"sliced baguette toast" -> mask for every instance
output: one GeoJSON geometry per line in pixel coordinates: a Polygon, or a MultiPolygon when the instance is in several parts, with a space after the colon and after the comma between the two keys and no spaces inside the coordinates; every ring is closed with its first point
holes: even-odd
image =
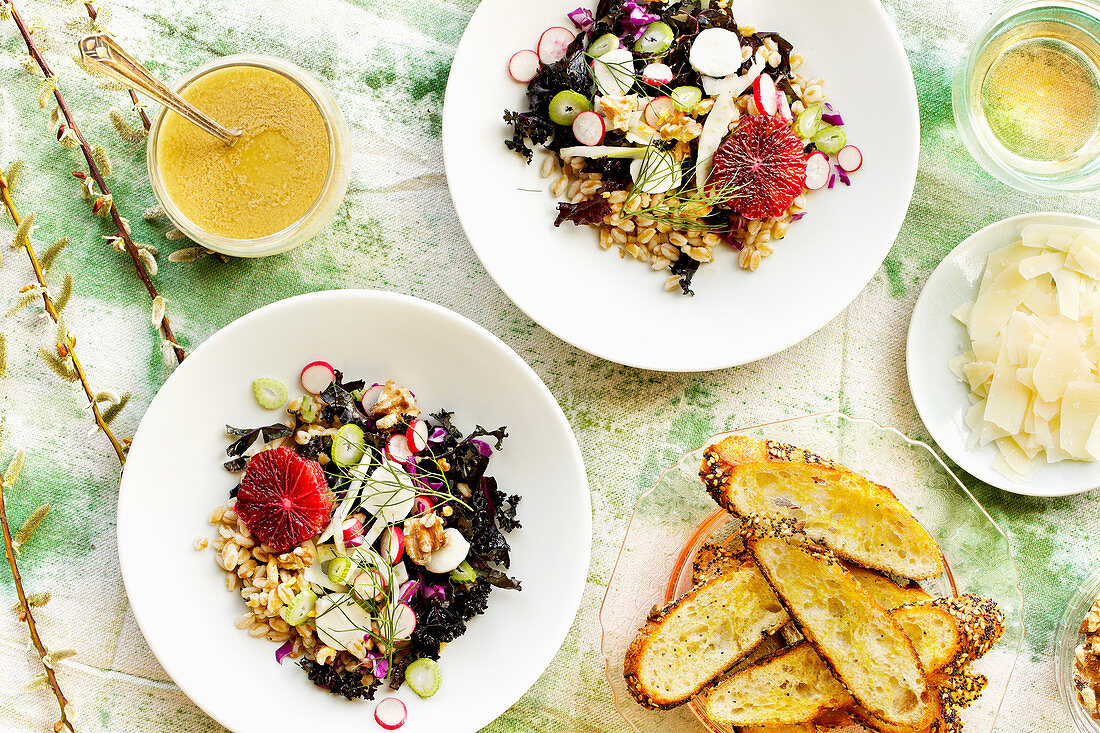
{"type": "Polygon", "coordinates": [[[767,726],[744,726],[737,729],[739,733],[815,733],[816,727],[812,724],[795,724],[791,725],[767,726]]]}
{"type": "Polygon", "coordinates": [[[913,581],[903,586],[879,572],[850,563],[844,561],[844,566],[848,571],[868,592],[880,605],[887,609],[891,609],[912,603],[918,603],[932,599],[931,595],[913,581]]]}
{"type": "Polygon", "coordinates": [[[942,571],[941,557],[935,541],[889,490],[829,460],[793,446],[734,435],[705,450],[700,475],[710,495],[721,507],[738,516],[776,514],[799,521],[810,538],[826,546],[841,558],[900,577],[921,580],[939,576],[942,571]]]}
{"type": "Polygon", "coordinates": [[[707,543],[703,545],[698,552],[693,562],[692,586],[699,585],[712,579],[743,563],[747,557],[743,554],[739,554],[720,545],[707,543]]]}
{"type": "Polygon", "coordinates": [[[813,547],[784,539],[765,536],[747,539],[746,544],[768,582],[808,641],[856,701],[874,716],[892,725],[907,726],[919,730],[930,725],[934,713],[933,696],[929,688],[922,665],[913,644],[900,625],[844,568],[835,558],[813,547]]]}
{"type": "Polygon", "coordinates": [[[789,621],[787,613],[754,563],[747,562],[695,588],[664,608],[652,614],[630,645],[624,660],[624,677],[632,696],[643,706],[662,709],[674,707],[688,700],[707,684],[739,663],[767,637],[789,621]]]}
{"type": "MultiPolygon", "coordinates": [[[[829,711],[845,710],[855,705],[855,701],[844,686],[833,675],[829,667],[808,642],[803,641],[730,675],[706,692],[705,708],[708,716],[717,722],[735,725],[774,725],[816,721],[829,711]]],[[[890,611],[913,642],[919,657],[929,673],[936,673],[950,666],[965,653],[964,638],[966,634],[952,615],[931,600],[890,611]]]]}

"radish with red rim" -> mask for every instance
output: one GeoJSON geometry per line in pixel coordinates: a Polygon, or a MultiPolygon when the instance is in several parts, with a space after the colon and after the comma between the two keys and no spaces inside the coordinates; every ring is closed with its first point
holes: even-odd
{"type": "Polygon", "coordinates": [[[606,131],[606,123],[601,115],[592,111],[586,111],[578,115],[573,121],[572,130],[577,141],[586,146],[597,146],[603,141],[606,131]]]}
{"type": "Polygon", "coordinates": [[[409,448],[408,439],[405,434],[397,433],[389,438],[386,444],[386,452],[389,458],[398,463],[402,463],[413,455],[409,448]]]}
{"type": "Polygon", "coordinates": [[[404,533],[399,526],[388,526],[382,531],[380,546],[380,555],[391,565],[395,565],[402,559],[404,551],[405,545],[404,533]]]}
{"type": "Polygon", "coordinates": [[[784,122],[789,123],[793,122],[794,119],[792,111],[786,95],[782,90],[777,89],[777,116],[784,122]]]}
{"type": "Polygon", "coordinates": [[[547,65],[555,63],[565,57],[568,48],[575,37],[575,33],[569,29],[560,26],[547,29],[540,37],[537,47],[537,54],[540,61],[547,65]]]}
{"type": "Polygon", "coordinates": [[[362,543],[364,531],[364,526],[359,518],[353,516],[345,520],[342,524],[342,535],[345,545],[351,547],[359,547],[362,543]]]}
{"type": "Polygon", "coordinates": [[[391,610],[392,633],[391,641],[401,641],[410,639],[416,627],[417,619],[414,610],[406,603],[399,603],[391,610]]]}
{"type": "Polygon", "coordinates": [[[827,184],[829,176],[832,171],[828,156],[819,151],[813,153],[807,158],[806,165],[806,170],[805,187],[810,190],[817,190],[822,188],[827,184]]]}
{"type": "Polygon", "coordinates": [[[352,593],[362,601],[381,601],[385,598],[386,582],[384,577],[379,571],[372,569],[358,574],[352,584],[352,593]]]}
{"type": "Polygon", "coordinates": [[[382,699],[376,706],[374,715],[378,725],[387,730],[395,730],[399,728],[406,722],[407,716],[407,710],[405,705],[400,699],[393,697],[382,699]]]}
{"type": "Polygon", "coordinates": [[[771,116],[775,116],[778,110],[778,101],[777,96],[778,92],[774,82],[768,74],[764,73],[759,75],[753,83],[754,99],[757,108],[760,113],[771,116]]]}
{"type": "Polygon", "coordinates": [[[674,78],[672,70],[667,64],[661,63],[650,63],[642,70],[642,79],[644,83],[654,86],[663,86],[671,83],[674,78]]]}
{"type": "Polygon", "coordinates": [[[838,165],[843,171],[851,173],[859,170],[863,163],[863,157],[859,148],[853,145],[846,145],[836,155],[838,165]]]}
{"type": "Polygon", "coordinates": [[[666,120],[672,113],[675,109],[675,105],[670,96],[661,96],[652,100],[646,105],[643,116],[645,123],[656,130],[662,124],[662,120],[666,120]]]}
{"type": "Polygon", "coordinates": [[[376,405],[384,390],[384,385],[376,384],[365,390],[360,400],[360,403],[364,412],[369,412],[370,409],[376,405]]]}
{"type": "Polygon", "coordinates": [[[540,64],[540,60],[538,55],[535,51],[529,50],[521,50],[512,55],[508,63],[508,72],[512,79],[521,83],[528,83],[533,80],[538,73],[540,64]]]}
{"type": "Polygon", "coordinates": [[[415,419],[409,426],[406,432],[406,436],[410,452],[414,454],[421,452],[427,447],[428,442],[429,430],[426,421],[419,419],[415,419]]]}
{"type": "Polygon", "coordinates": [[[303,389],[312,395],[319,395],[325,392],[335,381],[335,370],[332,365],[324,361],[315,361],[306,365],[301,372],[300,379],[303,389]]]}

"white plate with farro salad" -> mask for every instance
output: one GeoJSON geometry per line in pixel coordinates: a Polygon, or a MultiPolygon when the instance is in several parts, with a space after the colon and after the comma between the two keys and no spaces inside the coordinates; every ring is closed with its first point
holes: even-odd
{"type": "Polygon", "coordinates": [[[581,349],[619,363],[657,370],[698,371],[743,364],[782,350],[810,335],[836,315],[872,278],[900,230],[914,186],[919,146],[919,120],[912,74],[893,23],[876,0],[846,0],[825,4],[804,0],[605,0],[593,1],[485,0],[477,10],[455,55],[444,110],[444,153],[452,196],[470,242],[491,275],[519,307],[544,327],[581,349]]]}
{"type": "Polygon", "coordinates": [[[474,731],[514,704],[548,665],[572,623],[583,588],[589,560],[590,499],[577,442],[551,394],[524,361],[491,334],[448,310],[404,295],[345,290],[310,294],[272,304],[234,322],[203,343],[168,380],[147,411],[130,450],[119,498],[118,543],[123,576],[136,620],[160,663],[181,689],[218,722],[237,732],[283,730],[288,719],[361,730],[474,731]]]}

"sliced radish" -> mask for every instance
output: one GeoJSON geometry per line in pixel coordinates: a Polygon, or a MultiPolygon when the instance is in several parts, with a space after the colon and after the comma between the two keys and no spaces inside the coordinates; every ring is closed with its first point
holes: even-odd
{"type": "Polygon", "coordinates": [[[375,384],[364,392],[360,401],[362,407],[364,412],[368,412],[378,401],[384,389],[384,385],[379,384],[375,384]]]}
{"type": "Polygon", "coordinates": [[[405,546],[404,534],[402,530],[398,525],[389,526],[382,532],[380,548],[380,555],[391,565],[398,563],[402,558],[405,546]]]}
{"type": "Polygon", "coordinates": [[[671,69],[667,64],[661,63],[650,63],[643,69],[642,76],[643,82],[650,85],[661,86],[669,84],[673,80],[674,75],[671,69]]]}
{"type": "Polygon", "coordinates": [[[375,711],[375,718],[378,725],[387,730],[395,730],[401,727],[405,723],[407,716],[407,710],[405,705],[400,699],[393,697],[382,699],[376,706],[375,711]]]}
{"type": "Polygon", "coordinates": [[[794,117],[786,95],[783,91],[777,89],[777,112],[779,119],[788,124],[794,121],[794,117]]]}
{"type": "Polygon", "coordinates": [[[416,615],[411,606],[405,603],[399,603],[393,608],[392,615],[392,626],[393,634],[392,641],[399,641],[411,638],[417,622],[416,615]]]}
{"type": "Polygon", "coordinates": [[[388,439],[386,446],[386,452],[390,459],[396,462],[401,463],[412,456],[412,452],[409,450],[408,439],[405,434],[395,434],[388,439]]]}
{"type": "Polygon", "coordinates": [[[344,542],[346,546],[355,547],[359,546],[362,542],[364,530],[364,526],[358,517],[350,517],[342,523],[342,534],[344,542]]]}
{"type": "Polygon", "coordinates": [[[410,425],[406,433],[409,451],[414,454],[420,452],[426,448],[428,443],[429,428],[426,422],[421,419],[416,419],[410,425]]]}
{"type": "Polygon", "coordinates": [[[831,166],[828,156],[820,152],[815,152],[807,158],[806,167],[805,187],[810,190],[818,190],[825,186],[831,172],[831,166]]]}
{"type": "Polygon", "coordinates": [[[386,582],[382,574],[378,571],[374,569],[360,573],[355,579],[352,584],[352,591],[355,596],[363,601],[380,601],[385,598],[386,582]]]}
{"type": "Polygon", "coordinates": [[[855,172],[861,168],[863,161],[863,157],[859,148],[853,145],[847,145],[838,152],[836,156],[839,167],[847,172],[855,172]]]}
{"type": "Polygon", "coordinates": [[[539,56],[535,51],[529,50],[521,50],[512,55],[508,63],[508,70],[509,74],[516,82],[527,83],[534,79],[538,73],[540,64],[539,56]]]}
{"type": "Polygon", "coordinates": [[[540,61],[545,64],[552,64],[564,58],[569,46],[575,38],[575,33],[569,29],[560,26],[550,28],[543,32],[537,46],[537,54],[540,61]]]}
{"type": "Polygon", "coordinates": [[[770,75],[765,73],[759,75],[753,83],[754,97],[757,109],[764,115],[774,116],[778,110],[777,91],[775,84],[770,75]]]}
{"type": "Polygon", "coordinates": [[[320,395],[335,382],[335,371],[332,365],[324,361],[315,361],[305,366],[301,373],[300,380],[303,388],[311,394],[320,395]]]}
{"type": "Polygon", "coordinates": [[[594,111],[585,111],[576,117],[572,125],[573,134],[577,141],[587,146],[599,145],[603,140],[606,130],[606,125],[603,117],[594,111]]]}
{"type": "Polygon", "coordinates": [[[643,117],[646,124],[655,129],[661,125],[662,119],[666,119],[675,109],[675,105],[671,97],[665,96],[654,98],[645,108],[643,117]]]}

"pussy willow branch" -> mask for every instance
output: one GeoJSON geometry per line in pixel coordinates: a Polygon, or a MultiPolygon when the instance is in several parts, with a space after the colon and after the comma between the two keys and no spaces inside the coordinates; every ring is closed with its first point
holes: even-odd
{"type": "MultiPolygon", "coordinates": [[[[127,89],[128,93],[132,101],[134,108],[140,116],[146,132],[150,131],[151,122],[144,108],[141,104],[137,95],[133,89],[127,89]]],[[[83,3],[89,17],[93,22],[97,19],[98,13],[95,7],[93,0],[84,0],[83,3]]]]}
{"type": "Polygon", "coordinates": [[[45,661],[49,652],[38,633],[31,606],[26,596],[16,561],[12,537],[6,510],[4,491],[4,481],[0,478],[0,532],[2,532],[6,559],[12,573],[14,584],[21,609],[26,621],[33,646],[40,656],[47,678],[59,705],[61,713],[59,730],[63,727],[74,733],[75,729],[68,717],[69,702],[61,689],[52,666],[45,661]]]}
{"type": "MultiPolygon", "coordinates": [[[[125,465],[125,451],[105,421],[95,398],[95,394],[75,350],[75,346],[71,341],[67,345],[68,353],[88,401],[96,423],[108,438],[120,463],[125,465]]],[[[42,297],[44,308],[56,325],[59,321],[60,316],[51,297],[48,293],[43,271],[28,236],[25,249],[39,284],[43,289],[42,297]]],[[[10,190],[2,171],[0,171],[0,198],[17,226],[21,223],[21,218],[10,196],[10,190]]]]}
{"type": "MultiPolygon", "coordinates": [[[[110,196],[110,191],[98,166],[95,161],[92,148],[84,137],[59,87],[53,93],[59,107],[68,127],[76,137],[91,175],[103,196],[110,196]]],[[[110,202],[110,217],[115,226],[117,235],[122,241],[133,262],[137,274],[151,298],[156,299],[158,293],[140,257],[139,251],[132,240],[112,198],[110,202]]],[[[47,79],[57,78],[42,55],[12,0],[0,0],[5,2],[32,58],[47,79]]],[[[160,327],[164,338],[172,344],[174,354],[178,364],[187,356],[176,340],[166,314],[161,321],[160,327]]]]}

